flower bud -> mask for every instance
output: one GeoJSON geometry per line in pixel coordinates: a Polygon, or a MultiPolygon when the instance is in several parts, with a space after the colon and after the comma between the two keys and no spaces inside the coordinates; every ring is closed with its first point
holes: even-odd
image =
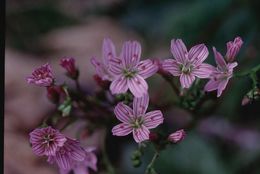
{"type": "Polygon", "coordinates": [[[177,143],[181,141],[185,138],[186,134],[184,130],[182,129],[180,130],[179,130],[169,135],[168,140],[173,143],[177,143]]]}
{"type": "Polygon", "coordinates": [[[225,45],[227,45],[227,49],[226,58],[227,62],[233,62],[241,47],[243,43],[242,39],[240,37],[236,37],[233,42],[231,41],[230,41],[225,45]]]}
{"type": "Polygon", "coordinates": [[[77,79],[79,74],[79,73],[78,69],[75,66],[75,59],[73,58],[63,58],[60,60],[60,64],[65,70],[66,68],[67,74],[66,72],[67,76],[68,76],[73,79],[77,79]]]}
{"type": "Polygon", "coordinates": [[[59,103],[59,102],[63,97],[64,99],[65,93],[61,86],[49,86],[51,87],[47,87],[47,98],[52,102],[55,104],[59,103]]]}
{"type": "Polygon", "coordinates": [[[150,132],[149,136],[149,140],[154,142],[158,140],[159,137],[157,133],[153,132],[150,132]]]}

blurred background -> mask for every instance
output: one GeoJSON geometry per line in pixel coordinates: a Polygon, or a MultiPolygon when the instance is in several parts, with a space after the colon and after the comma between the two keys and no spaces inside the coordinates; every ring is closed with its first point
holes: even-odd
{"type": "MultiPolygon", "coordinates": [[[[101,58],[102,41],[104,37],[109,37],[114,41],[118,53],[124,40],[138,40],[142,45],[142,57],[163,59],[171,57],[170,48],[170,39],[175,38],[182,38],[188,48],[196,44],[205,43],[210,51],[210,55],[207,62],[215,65],[212,53],[212,46],[216,47],[224,55],[226,50],[226,43],[238,36],[242,37],[244,44],[237,58],[239,65],[234,71],[242,72],[260,63],[260,1],[256,0],[130,0],[37,0],[6,0],[6,41],[5,64],[5,109],[4,170],[5,174],[27,174],[31,173],[50,174],[58,173],[57,169],[32,153],[28,139],[28,133],[39,125],[40,121],[55,108],[45,97],[46,93],[44,89],[31,85],[27,85],[25,79],[32,71],[36,67],[48,62],[50,63],[57,79],[71,83],[64,75],[64,71],[59,65],[59,58],[66,56],[74,57],[81,72],[80,80],[83,86],[90,90],[95,90],[96,86],[92,78],[95,71],[89,62],[92,55],[101,58]]],[[[199,123],[193,131],[189,132],[185,140],[181,143],[163,151],[156,164],[157,172],[165,174],[260,174],[260,102],[255,102],[245,106],[241,106],[242,97],[252,88],[252,81],[248,78],[236,79],[230,83],[222,96],[218,100],[218,104],[214,111],[199,123]]],[[[143,165],[137,169],[132,167],[130,156],[136,145],[129,136],[122,138],[112,138],[109,153],[118,173],[131,174],[141,174],[151,157],[149,150],[143,159],[143,165]],[[119,145],[119,141],[124,143],[119,145]]],[[[193,116],[179,108],[174,108],[166,113],[167,123],[173,131],[184,126],[193,116]]],[[[152,92],[165,83],[157,75],[148,80],[152,92]]],[[[90,144],[98,140],[98,133],[89,139],[90,144]]],[[[169,89],[166,83],[165,90],[169,89]]]]}

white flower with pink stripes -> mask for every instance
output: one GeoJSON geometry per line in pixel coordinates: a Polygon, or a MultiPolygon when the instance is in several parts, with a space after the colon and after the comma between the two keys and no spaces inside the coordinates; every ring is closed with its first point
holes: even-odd
{"type": "Polygon", "coordinates": [[[162,124],[164,119],[163,116],[162,112],[159,110],[151,111],[147,113],[146,112],[149,102],[149,97],[147,94],[139,98],[134,98],[133,105],[133,109],[126,105],[122,102],[118,103],[114,110],[114,112],[118,120],[119,120],[123,123],[121,123],[113,127],[112,131],[113,135],[118,136],[125,136],[131,133],[133,133],[134,140],[138,143],[149,139],[150,129],[156,128],[158,125],[162,124]]]}

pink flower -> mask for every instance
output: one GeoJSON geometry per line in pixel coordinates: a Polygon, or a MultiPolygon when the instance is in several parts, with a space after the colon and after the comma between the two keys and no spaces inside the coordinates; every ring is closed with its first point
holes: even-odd
{"type": "Polygon", "coordinates": [[[86,154],[85,150],[81,147],[79,142],[78,141],[67,137],[67,140],[62,147],[59,147],[56,152],[55,155],[49,156],[48,157],[48,162],[52,164],[52,163],[56,162],[61,170],[68,170],[72,169],[72,168],[76,162],[78,162],[82,161],[86,158],[86,154]]]}
{"type": "Polygon", "coordinates": [[[128,41],[123,44],[122,50],[120,55],[120,59],[116,58],[111,59],[110,62],[110,70],[115,76],[110,86],[110,89],[113,94],[117,94],[124,93],[129,89],[135,97],[140,97],[147,93],[148,87],[147,82],[143,79],[145,79],[151,76],[157,72],[158,68],[157,63],[154,61],[150,60],[146,60],[140,61],[141,53],[141,46],[139,42],[135,41],[128,41]]]}
{"type": "Polygon", "coordinates": [[[207,48],[204,44],[200,44],[192,47],[188,52],[186,47],[182,40],[180,39],[174,40],[174,38],[171,42],[171,51],[175,59],[168,59],[164,61],[163,66],[164,70],[168,71],[169,72],[174,76],[180,76],[180,81],[182,88],[189,88],[192,84],[195,79],[195,77],[202,78],[208,78],[214,67],[208,64],[202,62],[207,58],[208,54],[208,50],[207,48]]]}
{"type": "Polygon", "coordinates": [[[182,129],[180,130],[179,130],[169,135],[168,139],[170,142],[177,143],[181,141],[185,138],[186,134],[184,130],[182,129]]]}
{"type": "Polygon", "coordinates": [[[226,58],[227,62],[233,62],[235,58],[235,57],[238,53],[243,43],[242,39],[240,37],[236,37],[233,42],[231,41],[230,41],[226,44],[227,46],[226,58]]]}
{"type": "Polygon", "coordinates": [[[42,128],[38,128],[34,130],[29,134],[30,136],[30,142],[32,145],[32,149],[35,154],[40,156],[47,155],[55,155],[56,152],[59,147],[63,146],[67,139],[66,138],[66,137],[57,130],[54,129],[49,126],[50,127],[42,128]]]}
{"type": "Polygon", "coordinates": [[[93,57],[91,60],[91,62],[95,68],[97,75],[103,79],[101,80],[107,80],[112,81],[114,77],[113,72],[112,74],[109,70],[110,65],[109,64],[109,60],[115,57],[116,57],[116,53],[114,44],[113,43],[109,38],[105,38],[103,41],[103,49],[102,47],[103,52],[102,56],[103,62],[99,62],[96,58],[93,57]]]}
{"type": "Polygon", "coordinates": [[[47,87],[47,86],[51,86],[53,84],[54,80],[54,78],[49,63],[47,63],[43,65],[34,70],[31,76],[27,77],[27,83],[31,84],[35,84],[35,85],[47,87]]]}
{"type": "Polygon", "coordinates": [[[78,71],[76,67],[75,66],[75,59],[73,58],[63,58],[60,60],[60,64],[65,70],[66,68],[67,74],[68,76],[74,79],[77,79],[78,75],[78,71]]]}
{"type": "Polygon", "coordinates": [[[93,152],[94,148],[86,148],[85,151],[85,159],[82,161],[77,161],[73,163],[72,168],[68,170],[60,169],[60,174],[69,174],[72,169],[74,173],[75,174],[89,174],[89,168],[93,170],[93,171],[97,171],[97,158],[95,154],[93,152]]]}
{"type": "Polygon", "coordinates": [[[163,123],[163,116],[161,111],[157,110],[146,113],[149,101],[149,96],[147,95],[142,96],[144,97],[136,98],[135,96],[133,103],[133,109],[132,109],[126,105],[121,102],[115,107],[114,112],[118,120],[119,120],[123,123],[121,123],[113,127],[112,131],[113,135],[120,136],[125,136],[131,133],[133,133],[134,140],[138,143],[149,139],[149,135],[150,133],[149,129],[152,129],[163,123]]]}
{"type": "Polygon", "coordinates": [[[237,62],[227,64],[224,59],[222,55],[213,47],[214,54],[217,67],[212,73],[210,78],[211,78],[205,86],[204,89],[206,91],[210,91],[217,90],[217,98],[218,96],[219,98],[223,91],[226,87],[229,80],[232,77],[233,73],[233,67],[234,69],[237,65],[237,62]]]}

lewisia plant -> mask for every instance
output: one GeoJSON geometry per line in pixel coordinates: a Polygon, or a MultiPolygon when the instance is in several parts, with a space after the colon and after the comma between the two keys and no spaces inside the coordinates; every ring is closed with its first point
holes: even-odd
{"type": "MultiPolygon", "coordinates": [[[[74,82],[76,86],[69,86],[56,80],[51,68],[47,63],[35,69],[27,79],[27,83],[46,88],[48,99],[58,107],[53,115],[47,116],[39,127],[31,131],[29,140],[33,151],[37,156],[45,156],[48,162],[57,166],[61,174],[67,174],[71,173],[78,174],[102,173],[115,174],[116,171],[107,153],[107,139],[112,141],[116,138],[121,138],[123,143],[126,139],[138,145],[131,158],[134,167],[139,167],[147,145],[154,147],[154,156],[146,168],[144,174],[152,174],[156,173],[154,165],[159,156],[160,152],[169,147],[180,145],[189,135],[189,131],[193,129],[200,120],[196,115],[197,111],[203,108],[203,103],[209,99],[217,101],[222,96],[224,91],[233,77],[249,77],[253,80],[254,88],[247,94],[242,103],[249,103],[256,99],[256,94],[260,95],[256,77],[256,72],[260,69],[259,65],[243,74],[235,74],[234,68],[238,66],[236,58],[243,44],[241,37],[237,37],[232,41],[226,42],[227,50],[224,56],[213,46],[213,55],[210,59],[208,47],[203,43],[188,48],[181,39],[172,39],[169,47],[173,57],[169,59],[141,59],[141,44],[137,41],[127,41],[123,43],[120,54],[117,54],[115,46],[111,39],[105,38],[103,42],[101,60],[93,56],[90,60],[96,73],[94,79],[100,88],[95,92],[90,92],[80,84],[79,79],[80,74],[76,64],[76,59],[72,57],[62,57],[59,65],[64,69],[67,76],[74,82]],[[168,121],[172,116],[168,110],[177,106],[194,114],[194,121],[183,127],[173,125],[168,121]],[[177,99],[170,103],[164,102],[162,98],[155,95],[159,93],[165,93],[164,86],[156,84],[152,88],[157,91],[149,93],[149,85],[153,85],[146,79],[157,74],[169,83],[175,95],[171,97],[171,93],[167,94],[170,98],[177,99]],[[100,136],[104,144],[93,147],[83,145],[82,135],[90,137],[96,129],[106,130],[105,136],[100,136]],[[75,137],[69,137],[62,132],[76,120],[80,120],[88,125],[79,131],[75,137]],[[212,65],[206,62],[213,57],[217,65],[212,65]],[[210,91],[217,91],[217,95],[210,95],[210,91]]],[[[89,144],[99,144],[94,141],[89,144]]]]}

